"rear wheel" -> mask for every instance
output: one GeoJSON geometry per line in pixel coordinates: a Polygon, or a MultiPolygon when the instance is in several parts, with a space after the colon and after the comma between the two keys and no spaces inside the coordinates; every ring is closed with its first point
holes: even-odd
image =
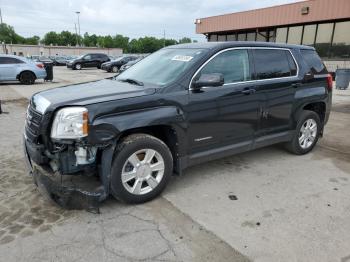
{"type": "Polygon", "coordinates": [[[320,119],[318,114],[312,111],[305,110],[301,115],[300,119],[297,126],[295,134],[292,140],[287,145],[287,149],[291,152],[300,155],[305,154],[311,151],[314,147],[318,141],[321,129],[322,128],[320,119]]]}
{"type": "Polygon", "coordinates": [[[129,203],[140,203],[148,201],[159,195],[163,190],[168,182],[173,170],[173,162],[172,155],[168,147],[160,140],[152,136],[144,134],[135,134],[127,137],[119,144],[114,161],[113,161],[111,181],[111,190],[114,197],[122,201],[129,203]]]}
{"type": "Polygon", "coordinates": [[[32,72],[26,71],[27,72],[22,72],[19,77],[19,79],[22,84],[29,85],[34,84],[36,78],[34,74],[32,72]]]}

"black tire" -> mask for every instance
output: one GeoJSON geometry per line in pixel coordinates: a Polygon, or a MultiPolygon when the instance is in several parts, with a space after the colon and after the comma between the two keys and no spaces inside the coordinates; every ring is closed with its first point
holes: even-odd
{"type": "Polygon", "coordinates": [[[119,69],[118,66],[112,66],[111,71],[111,72],[116,73],[118,73],[119,69]]]}
{"type": "Polygon", "coordinates": [[[19,81],[23,84],[28,85],[34,84],[36,79],[35,75],[33,75],[35,74],[29,71],[24,71],[26,72],[22,72],[19,77],[19,81]]]}
{"type": "Polygon", "coordinates": [[[82,65],[79,63],[76,64],[72,67],[76,70],[81,70],[82,69],[82,65]]]}
{"type": "Polygon", "coordinates": [[[173,172],[173,157],[167,145],[162,141],[152,136],[145,134],[134,134],[125,138],[118,144],[115,156],[113,161],[111,173],[111,192],[114,197],[119,200],[128,203],[141,203],[149,201],[158,196],[165,188],[173,172]],[[164,171],[162,179],[152,191],[141,195],[130,193],[124,186],[122,180],[122,172],[125,164],[130,156],[136,152],[145,149],[152,149],[161,155],[164,161],[164,171]]]}
{"type": "Polygon", "coordinates": [[[101,69],[101,64],[98,64],[97,67],[97,69],[101,69]]]}
{"type": "Polygon", "coordinates": [[[320,133],[323,128],[320,119],[319,115],[313,111],[304,110],[301,114],[297,125],[295,134],[292,140],[286,144],[286,146],[287,150],[294,154],[299,155],[301,155],[309,153],[315,146],[316,145],[320,135],[320,133]],[[305,122],[310,119],[311,119],[315,121],[317,125],[316,138],[315,136],[314,140],[310,146],[306,148],[302,148],[299,142],[299,137],[301,133],[301,129],[305,122]]]}

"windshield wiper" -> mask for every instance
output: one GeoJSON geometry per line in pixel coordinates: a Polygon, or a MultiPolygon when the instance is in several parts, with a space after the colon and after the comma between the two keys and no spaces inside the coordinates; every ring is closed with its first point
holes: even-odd
{"type": "Polygon", "coordinates": [[[126,79],[117,79],[122,82],[126,82],[132,84],[138,85],[140,86],[144,86],[144,83],[140,81],[134,79],[128,78],[126,79]]]}

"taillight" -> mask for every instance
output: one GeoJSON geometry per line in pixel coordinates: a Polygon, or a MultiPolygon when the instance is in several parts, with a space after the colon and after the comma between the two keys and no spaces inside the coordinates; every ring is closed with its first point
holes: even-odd
{"type": "Polygon", "coordinates": [[[43,69],[44,68],[44,64],[40,63],[38,63],[35,65],[39,68],[43,69]]]}
{"type": "Polygon", "coordinates": [[[331,74],[328,74],[327,77],[327,87],[329,91],[332,91],[333,87],[333,78],[331,74]]]}

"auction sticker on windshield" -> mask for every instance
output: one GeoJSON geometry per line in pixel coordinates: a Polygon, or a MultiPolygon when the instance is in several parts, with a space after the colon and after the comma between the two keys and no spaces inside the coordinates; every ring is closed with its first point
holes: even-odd
{"type": "Polygon", "coordinates": [[[174,56],[171,60],[176,61],[188,62],[192,60],[194,58],[191,56],[178,55],[174,56]]]}

